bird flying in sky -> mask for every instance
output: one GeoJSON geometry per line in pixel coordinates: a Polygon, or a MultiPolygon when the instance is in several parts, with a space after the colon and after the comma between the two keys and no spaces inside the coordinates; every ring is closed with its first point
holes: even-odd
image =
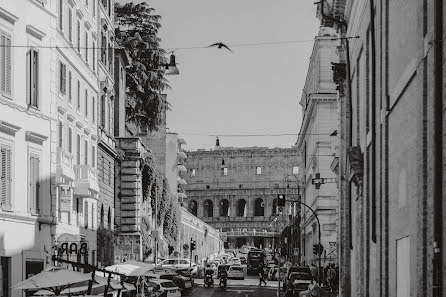
{"type": "Polygon", "coordinates": [[[215,43],[207,47],[218,47],[218,49],[220,49],[224,48],[230,51],[231,53],[232,51],[228,46],[221,42],[217,42],[219,43],[215,43]]]}

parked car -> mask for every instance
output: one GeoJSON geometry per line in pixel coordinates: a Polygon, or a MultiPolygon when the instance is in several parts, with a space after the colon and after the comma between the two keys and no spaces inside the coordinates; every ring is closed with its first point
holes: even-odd
{"type": "Polygon", "coordinates": [[[289,284],[293,284],[294,288],[301,291],[307,290],[310,283],[311,283],[312,277],[310,273],[302,272],[291,272],[285,280],[284,279],[283,286],[283,291],[287,291],[286,290],[289,285],[289,284]]]}
{"type": "Polygon", "coordinates": [[[144,275],[148,278],[153,279],[165,279],[170,280],[177,286],[182,290],[187,288],[191,288],[193,285],[193,279],[188,270],[189,269],[184,269],[185,272],[183,272],[183,269],[175,270],[170,268],[162,267],[155,267],[149,271],[144,275]]]}
{"type": "Polygon", "coordinates": [[[273,281],[277,280],[277,277],[278,267],[271,267],[273,268],[269,269],[267,276],[267,278],[269,281],[273,281]]]}
{"type": "Polygon", "coordinates": [[[287,278],[291,273],[296,272],[303,273],[307,273],[311,275],[311,271],[309,267],[299,266],[292,266],[290,267],[289,267],[286,273],[287,274],[287,278]]]}
{"type": "Polygon", "coordinates": [[[192,262],[188,259],[178,258],[174,258],[170,259],[167,259],[163,261],[158,264],[159,266],[164,267],[175,269],[187,268],[191,268],[191,271],[192,275],[196,275],[198,271],[198,267],[196,263],[192,262]]]}
{"type": "Polygon", "coordinates": [[[242,281],[245,277],[245,272],[243,268],[243,267],[236,265],[238,266],[235,266],[233,265],[229,267],[228,272],[228,280],[229,278],[236,279],[242,279],[242,281]]]}
{"type": "Polygon", "coordinates": [[[172,281],[163,279],[150,279],[147,283],[148,286],[152,287],[154,291],[167,292],[167,297],[181,297],[180,287],[179,289],[172,281]]]}

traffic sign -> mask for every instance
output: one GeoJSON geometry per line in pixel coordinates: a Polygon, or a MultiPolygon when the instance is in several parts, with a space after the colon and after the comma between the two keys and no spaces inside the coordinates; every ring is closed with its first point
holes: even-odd
{"type": "Polygon", "coordinates": [[[325,179],[320,177],[320,173],[316,173],[315,176],[316,177],[312,179],[312,184],[315,185],[315,188],[318,189],[320,188],[320,185],[325,183],[325,179]]]}

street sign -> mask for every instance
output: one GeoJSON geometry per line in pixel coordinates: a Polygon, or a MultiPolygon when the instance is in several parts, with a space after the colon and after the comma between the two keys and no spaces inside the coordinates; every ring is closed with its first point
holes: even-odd
{"type": "Polygon", "coordinates": [[[320,177],[320,173],[316,173],[315,176],[316,177],[312,179],[312,184],[315,185],[315,188],[318,189],[320,188],[320,185],[325,183],[325,179],[320,177]]]}
{"type": "Polygon", "coordinates": [[[329,244],[331,247],[336,246],[336,242],[329,242],[329,244]]]}

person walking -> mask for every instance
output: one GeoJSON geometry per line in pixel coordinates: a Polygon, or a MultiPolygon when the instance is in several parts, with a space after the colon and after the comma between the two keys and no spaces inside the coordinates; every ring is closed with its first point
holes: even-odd
{"type": "Polygon", "coordinates": [[[308,288],[308,290],[303,291],[299,293],[299,297],[319,297],[320,295],[320,288],[318,282],[313,278],[308,288]]]}
{"type": "Polygon", "coordinates": [[[312,263],[310,267],[310,271],[312,276],[315,280],[318,280],[318,270],[314,263],[312,263]]]}
{"type": "Polygon", "coordinates": [[[334,292],[336,288],[335,289],[336,283],[336,272],[334,268],[334,264],[330,264],[329,268],[327,272],[327,281],[331,292],[334,292]]]}
{"type": "Polygon", "coordinates": [[[263,282],[266,287],[267,284],[265,280],[265,274],[263,265],[261,265],[258,270],[259,280],[259,286],[261,286],[263,282]]]}

